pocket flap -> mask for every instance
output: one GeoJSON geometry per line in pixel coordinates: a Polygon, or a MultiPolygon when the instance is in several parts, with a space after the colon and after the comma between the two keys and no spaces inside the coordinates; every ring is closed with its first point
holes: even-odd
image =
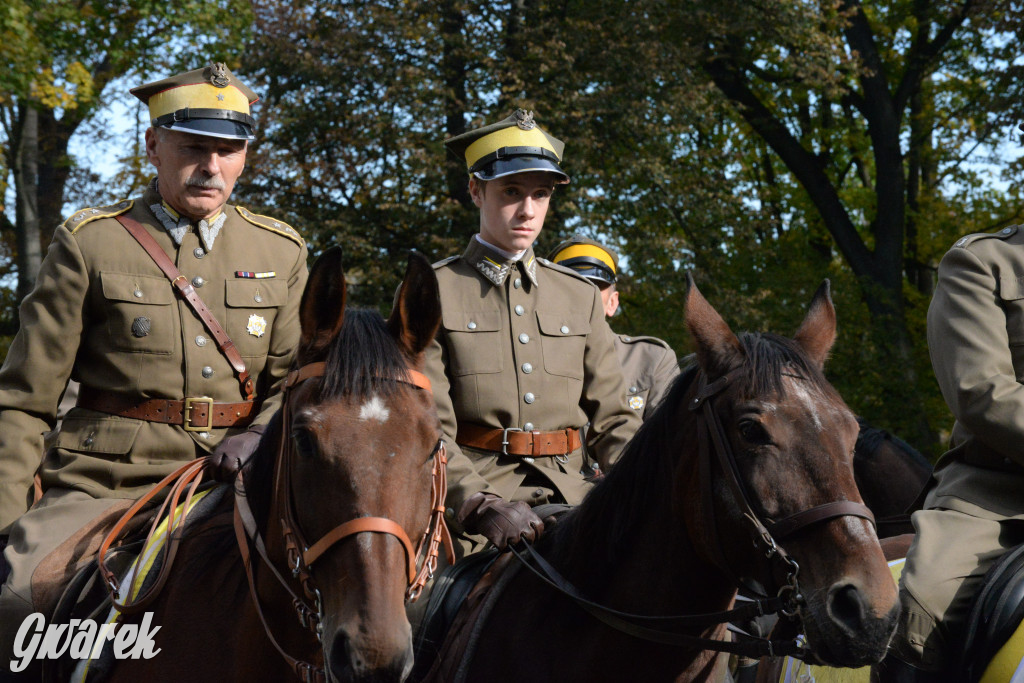
{"type": "Polygon", "coordinates": [[[591,330],[589,318],[567,313],[545,313],[537,312],[538,325],[541,333],[550,336],[575,336],[588,335],[591,330]]]}
{"type": "Polygon", "coordinates": [[[97,419],[84,417],[68,416],[63,421],[56,439],[56,447],[75,451],[123,455],[129,452],[143,423],[136,420],[123,420],[104,418],[97,419]]]}
{"type": "Polygon", "coordinates": [[[272,279],[256,280],[240,279],[240,280],[226,280],[225,302],[227,306],[241,308],[266,308],[283,306],[287,300],[287,286],[285,281],[272,279]]]}
{"type": "Polygon", "coordinates": [[[474,332],[497,331],[501,329],[501,311],[496,310],[472,311],[451,310],[442,308],[443,326],[446,330],[454,332],[474,332]]]}
{"type": "Polygon", "coordinates": [[[1018,300],[1024,298],[1024,276],[1017,277],[1011,276],[1000,276],[999,294],[1001,299],[1007,301],[1018,300]]]}
{"type": "Polygon", "coordinates": [[[130,302],[142,304],[165,305],[173,303],[174,297],[171,284],[166,278],[147,275],[136,275],[123,273],[101,272],[100,275],[102,291],[105,298],[109,300],[130,302]]]}

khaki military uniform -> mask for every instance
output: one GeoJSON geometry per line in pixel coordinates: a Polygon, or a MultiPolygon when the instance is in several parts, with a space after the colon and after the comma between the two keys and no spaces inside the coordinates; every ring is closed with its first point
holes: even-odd
{"type": "Polygon", "coordinates": [[[615,335],[614,344],[624,375],[627,394],[627,404],[642,419],[651,412],[664,397],[673,381],[679,374],[679,365],[674,352],[668,344],[660,339],[648,336],[615,335]]]}
{"type": "Polygon", "coordinates": [[[987,569],[1009,548],[1024,541],[1024,379],[1024,232],[1017,225],[993,234],[972,235],[959,240],[940,262],[937,288],[928,311],[928,343],[936,379],[955,419],[949,450],[938,463],[924,509],[914,514],[916,535],[900,584],[904,607],[897,647],[902,657],[930,670],[942,670],[945,660],[956,655],[957,633],[968,613],[970,603],[987,569]]]}
{"type": "MultiPolygon", "coordinates": [[[[89,501],[77,527],[94,515],[99,501],[138,497],[183,462],[208,454],[227,434],[243,431],[244,427],[190,433],[181,426],[126,418],[76,407],[67,414],[40,466],[44,434],[53,427],[59,400],[70,376],[85,389],[131,395],[139,399],[207,396],[220,403],[245,400],[233,369],[203,325],[148,254],[113,216],[125,213],[142,224],[192,284],[236,346],[255,382],[257,400],[266,398],[279,387],[291,364],[300,334],[298,310],[307,275],[305,243],[290,226],[239,207],[225,206],[226,219],[208,250],[193,229],[186,232],[179,248],[149,207],[161,201],[153,183],[141,199],[78,212],[56,230],[33,291],[21,306],[21,326],[0,373],[0,533],[11,531],[11,543],[6,554],[13,570],[3,592],[2,608],[27,595],[27,581],[37,561],[70,533],[42,515],[37,525],[31,512],[9,527],[26,510],[26,496],[38,467],[44,491],[43,508],[62,500],[70,520],[76,513],[67,500],[89,501]]],[[[276,401],[267,401],[254,422],[266,423],[276,408],[276,401]]]]}
{"type": "Polygon", "coordinates": [[[582,447],[564,457],[519,457],[455,445],[460,422],[484,427],[550,431],[593,425],[586,437],[586,448],[605,469],[612,464],[640,421],[626,405],[623,381],[597,287],[572,271],[535,257],[531,247],[519,261],[510,262],[473,238],[464,254],[435,264],[442,304],[442,325],[427,354],[426,373],[433,383],[439,416],[450,448],[448,514],[450,522],[467,497],[478,491],[494,492],[507,500],[524,500],[533,505],[555,500],[578,505],[590,486],[584,479],[582,447]]]}

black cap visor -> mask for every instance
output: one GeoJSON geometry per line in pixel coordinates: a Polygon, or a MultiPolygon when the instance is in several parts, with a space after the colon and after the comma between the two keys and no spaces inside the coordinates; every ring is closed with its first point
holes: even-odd
{"type": "Polygon", "coordinates": [[[604,283],[613,284],[616,282],[616,275],[603,263],[589,257],[577,257],[564,260],[558,262],[558,265],[572,269],[581,275],[593,280],[598,280],[604,283]]]}
{"type": "Polygon", "coordinates": [[[196,118],[182,121],[177,121],[160,127],[168,129],[193,134],[219,138],[254,141],[255,137],[250,126],[236,121],[221,119],[196,118]]]}
{"type": "Polygon", "coordinates": [[[472,174],[482,180],[487,181],[510,175],[529,172],[548,172],[557,176],[555,184],[568,184],[570,180],[569,176],[561,169],[555,161],[546,158],[534,156],[517,156],[495,160],[472,174]]]}

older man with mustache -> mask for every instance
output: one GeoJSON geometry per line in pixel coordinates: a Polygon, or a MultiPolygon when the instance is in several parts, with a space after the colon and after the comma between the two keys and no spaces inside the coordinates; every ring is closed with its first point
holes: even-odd
{"type": "Polygon", "coordinates": [[[96,539],[82,531],[84,524],[102,516],[111,517],[185,461],[213,454],[211,469],[221,479],[229,478],[256,445],[262,428],[278,406],[276,392],[289,369],[299,336],[298,309],[307,274],[305,241],[286,223],[226,203],[245,165],[248,141],[255,137],[250,107],[257,96],[220,63],[132,89],[149,108],[152,125],[145,133],[146,154],[158,173],[141,197],[76,212],[56,230],[35,287],[20,307],[21,326],[0,372],[0,542],[10,573],[0,592],[0,674],[6,674],[14,636],[26,616],[51,606],[41,603],[40,578],[32,576],[39,562],[60,544],[94,552],[96,539]],[[58,403],[69,378],[81,383],[76,407],[65,416],[51,448],[43,454],[43,434],[52,430],[58,403]],[[34,474],[41,497],[31,509],[34,474]]]}

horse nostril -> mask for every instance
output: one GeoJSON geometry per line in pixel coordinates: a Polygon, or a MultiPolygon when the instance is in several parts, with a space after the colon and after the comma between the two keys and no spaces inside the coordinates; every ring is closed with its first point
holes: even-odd
{"type": "Polygon", "coordinates": [[[332,640],[327,662],[331,679],[339,681],[355,680],[356,669],[351,646],[348,636],[339,629],[332,640]]]}
{"type": "Polygon", "coordinates": [[[863,598],[859,589],[852,584],[834,585],[830,592],[827,604],[828,613],[832,620],[845,629],[852,632],[859,632],[863,625],[865,617],[865,607],[863,598]]]}

